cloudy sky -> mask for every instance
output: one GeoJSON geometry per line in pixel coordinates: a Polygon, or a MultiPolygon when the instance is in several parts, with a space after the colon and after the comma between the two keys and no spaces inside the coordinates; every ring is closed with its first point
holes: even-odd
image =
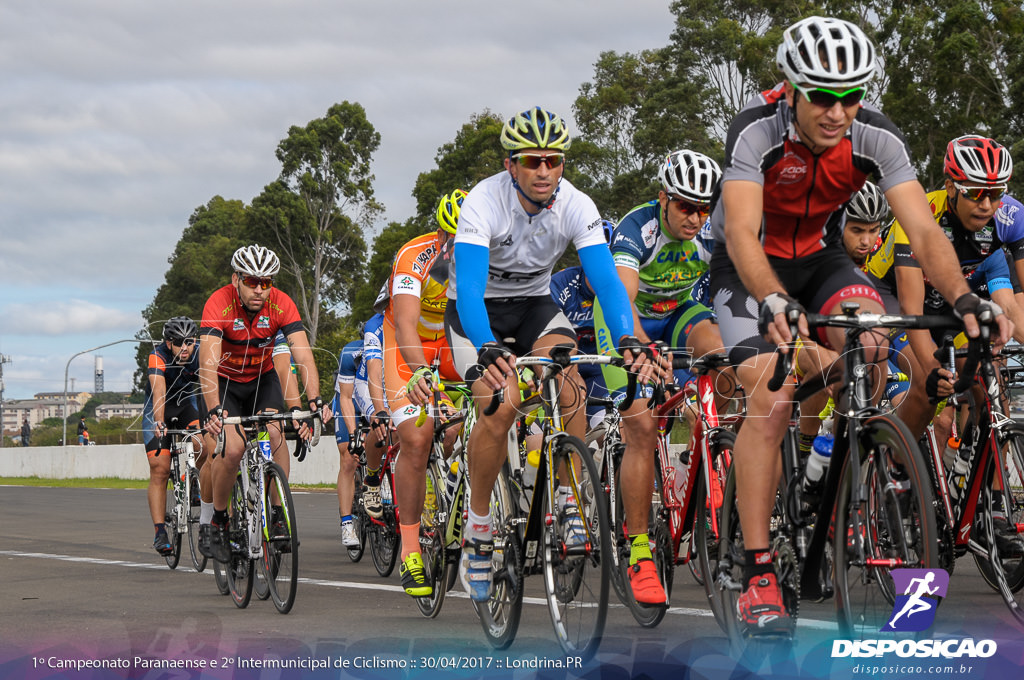
{"type": "MultiPolygon", "coordinates": [[[[539,104],[571,119],[571,104],[601,51],[633,52],[666,45],[673,25],[668,0],[583,0],[495,2],[476,0],[281,1],[236,0],[142,3],[107,0],[50,0],[0,5],[0,313],[0,352],[11,361],[4,365],[5,398],[27,398],[40,391],[63,391],[65,366],[74,354],[133,336],[166,271],[167,260],[194,210],[216,195],[249,203],[280,170],[273,152],[289,128],[323,116],[331,104],[346,100],[360,102],[383,139],[373,165],[376,195],[386,206],[386,220],[403,220],[415,210],[410,193],[417,173],[432,168],[435,154],[473,114],[489,109],[503,116],[539,104]]],[[[107,390],[129,390],[134,366],[134,346],[124,342],[72,360],[69,373],[75,388],[91,390],[94,353],[102,355],[107,390]]]]}

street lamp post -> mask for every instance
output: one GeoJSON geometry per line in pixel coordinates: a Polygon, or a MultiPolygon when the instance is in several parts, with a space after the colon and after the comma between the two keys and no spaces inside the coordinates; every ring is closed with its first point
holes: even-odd
{"type": "Polygon", "coordinates": [[[69,368],[72,361],[79,356],[110,346],[127,342],[135,343],[148,342],[152,341],[144,339],[133,338],[113,341],[93,348],[81,351],[71,356],[67,362],[65,369],[64,378],[63,408],[62,417],[63,426],[62,441],[62,446],[66,448],[66,439],[68,407],[68,380],[69,368]]]}

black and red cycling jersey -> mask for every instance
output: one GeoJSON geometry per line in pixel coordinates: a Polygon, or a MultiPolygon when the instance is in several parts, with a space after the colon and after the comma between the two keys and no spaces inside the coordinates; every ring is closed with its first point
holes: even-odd
{"type": "MultiPolygon", "coordinates": [[[[866,103],[858,110],[853,123],[840,143],[816,155],[800,141],[794,126],[794,113],[786,101],[784,87],[782,83],[756,97],[732,120],[727,136],[723,184],[731,180],[755,181],[763,186],[763,217],[761,237],[766,255],[788,259],[801,258],[841,242],[844,206],[863,185],[869,175],[873,175],[883,192],[898,184],[916,179],[905,140],[897,128],[880,112],[866,103]]],[[[711,217],[713,235],[718,243],[724,243],[726,215],[719,200],[711,217]]],[[[813,106],[802,100],[798,105],[813,106]]]]}
{"type": "Polygon", "coordinates": [[[276,288],[272,288],[262,309],[254,315],[248,314],[233,284],[228,284],[213,293],[204,307],[199,336],[210,335],[222,337],[222,357],[217,371],[220,376],[236,382],[249,382],[273,368],[272,355],[275,335],[279,329],[287,336],[304,328],[296,306],[289,296],[276,288]]]}

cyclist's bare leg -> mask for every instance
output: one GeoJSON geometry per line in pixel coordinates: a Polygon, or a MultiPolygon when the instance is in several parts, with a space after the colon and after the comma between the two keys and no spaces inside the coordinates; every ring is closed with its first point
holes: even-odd
{"type": "MultiPolygon", "coordinates": [[[[587,421],[585,413],[586,397],[586,386],[574,365],[564,370],[560,378],[561,382],[558,393],[563,419],[563,426],[566,432],[582,440],[585,438],[587,421]]],[[[551,348],[557,344],[563,344],[571,340],[567,336],[559,334],[549,334],[539,338],[533,345],[533,354],[541,356],[549,355],[551,348]]],[[[568,471],[563,462],[557,471],[559,482],[568,485],[568,471]]]]}
{"type": "Polygon", "coordinates": [[[337,444],[340,461],[336,488],[339,504],[339,510],[341,517],[351,514],[355,483],[355,472],[357,468],[358,459],[349,452],[349,442],[341,442],[337,444]]]}
{"type": "Polygon", "coordinates": [[[147,495],[152,519],[154,524],[160,524],[164,523],[166,503],[167,485],[170,474],[170,456],[167,450],[163,449],[158,456],[152,456],[148,457],[150,477],[147,495]]]}
{"type": "MultiPolygon", "coordinates": [[[[422,513],[425,494],[425,478],[432,440],[432,419],[428,419],[422,426],[416,426],[416,418],[410,418],[401,422],[397,427],[401,451],[396,463],[395,472],[395,494],[401,520],[403,525],[418,525],[422,513]]],[[[403,537],[401,555],[403,561],[410,553],[419,552],[418,538],[412,542],[403,537]]]]}
{"type": "MultiPolygon", "coordinates": [[[[696,358],[725,351],[720,333],[717,326],[708,318],[698,323],[689,333],[686,340],[686,345],[696,358]]],[[[716,388],[715,397],[715,404],[717,412],[723,412],[734,393],[735,382],[732,368],[724,371],[715,370],[708,372],[716,388]]]]}
{"type": "Polygon", "coordinates": [[[467,448],[470,488],[474,490],[471,495],[470,510],[481,518],[490,514],[490,492],[494,485],[502,465],[507,457],[507,435],[517,416],[517,408],[520,402],[518,385],[515,377],[510,377],[504,390],[505,400],[491,416],[484,415],[483,411],[490,403],[494,392],[480,380],[475,381],[472,388],[475,402],[481,413],[469,436],[467,448]]]}
{"type": "Polygon", "coordinates": [[[226,510],[230,499],[231,489],[234,484],[244,450],[245,443],[239,427],[235,426],[228,426],[224,428],[225,440],[223,454],[214,458],[207,467],[211,468],[211,477],[213,496],[214,510],[226,510]]]}
{"type": "Polygon", "coordinates": [[[653,413],[647,406],[647,400],[641,397],[635,400],[630,409],[625,412],[620,422],[625,446],[620,472],[621,490],[627,525],[627,533],[632,536],[648,533],[650,505],[654,487],[655,464],[654,460],[657,443],[657,421],[653,413]]]}

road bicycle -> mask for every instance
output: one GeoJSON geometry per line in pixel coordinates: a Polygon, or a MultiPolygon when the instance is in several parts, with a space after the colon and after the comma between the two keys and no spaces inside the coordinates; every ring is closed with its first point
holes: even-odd
{"type": "Polygon", "coordinates": [[[440,613],[446,594],[456,582],[461,551],[466,468],[463,436],[453,440],[450,433],[462,431],[471,392],[463,382],[442,381],[438,375],[435,361],[432,380],[434,387],[430,408],[423,408],[416,424],[423,427],[429,419],[433,428],[432,442],[426,470],[424,502],[420,520],[419,545],[427,582],[431,585],[432,593],[427,596],[415,598],[419,610],[425,617],[434,618],[440,613]],[[440,397],[447,394],[453,396],[455,400],[440,397]]]}
{"type": "MultiPolygon", "coordinates": [[[[857,314],[857,303],[843,303],[839,315],[806,314],[809,328],[828,326],[847,328],[841,359],[842,371],[836,399],[834,448],[818,501],[803,495],[805,459],[800,455],[792,427],[782,443],[783,473],[771,523],[770,548],[783,601],[794,624],[799,614],[799,599],[818,600],[834,596],[841,636],[855,639],[902,634],[880,632],[891,614],[895,595],[891,570],[905,568],[931,568],[937,566],[937,536],[928,466],[918,446],[899,418],[873,405],[872,365],[867,362],[861,336],[876,328],[924,328],[960,326],[960,322],[951,317],[857,314]]],[[[736,647],[741,651],[757,650],[759,641],[792,642],[792,631],[750,639],[738,619],[736,600],[742,588],[744,555],[742,533],[737,506],[735,468],[728,474],[722,511],[722,528],[716,577],[728,634],[736,647]]],[[[768,388],[776,391],[789,378],[793,350],[780,356],[768,388]]],[[[824,387],[826,379],[807,381],[796,390],[794,420],[798,420],[799,402],[824,387]]],[[[799,313],[790,313],[788,319],[794,339],[799,313]]]]}
{"type": "MultiPolygon", "coordinates": [[[[231,493],[228,510],[230,517],[228,531],[231,550],[230,562],[225,567],[229,591],[236,606],[243,608],[248,605],[257,579],[261,579],[279,613],[287,614],[294,604],[297,589],[299,541],[295,508],[287,478],[279,465],[273,461],[268,426],[272,422],[288,423],[312,417],[313,431],[310,447],[316,446],[320,435],[320,421],[318,415],[308,411],[267,413],[250,416],[228,416],[222,419],[225,427],[235,425],[244,427],[247,439],[238,474],[231,493]]],[[[218,438],[216,453],[223,451],[224,431],[218,438]]]]}
{"type": "MultiPolygon", "coordinates": [[[[360,518],[364,520],[367,547],[376,570],[379,575],[386,578],[393,572],[400,550],[399,511],[394,499],[394,467],[400,451],[400,445],[393,432],[389,429],[387,442],[378,445],[386,447],[382,458],[379,472],[382,513],[379,519],[366,514],[364,506],[360,505],[360,518]]],[[[361,468],[365,474],[365,456],[361,468]]]]}
{"type": "Polygon", "coordinates": [[[175,569],[179,562],[183,542],[186,533],[193,567],[198,572],[203,572],[207,563],[207,558],[199,552],[198,545],[200,502],[199,474],[196,465],[195,449],[202,446],[201,433],[194,429],[168,429],[166,433],[171,439],[170,452],[170,474],[166,496],[165,525],[172,551],[164,557],[170,569],[175,569]]]}
{"type": "MultiPolygon", "coordinates": [[[[499,474],[490,498],[494,546],[492,557],[493,583],[489,600],[474,604],[490,645],[502,650],[514,641],[521,616],[525,576],[542,572],[548,608],[559,644],[566,653],[589,658],[596,652],[603,634],[607,611],[612,546],[606,495],[602,490],[591,452],[583,441],[565,432],[559,394],[563,387],[560,377],[564,370],[575,363],[586,363],[622,365],[621,358],[591,355],[572,356],[573,344],[556,345],[547,357],[517,357],[517,368],[533,368],[541,389],[520,404],[520,413],[525,416],[540,406],[539,426],[542,438],[539,463],[532,491],[524,483],[523,471],[528,454],[517,438],[516,428],[510,429],[508,459],[499,474]],[[558,487],[569,490],[563,505],[557,501],[558,487]]],[[[484,416],[495,412],[505,393],[500,389],[484,411],[484,416]]]]}
{"type": "Polygon", "coordinates": [[[363,485],[362,481],[366,462],[364,444],[366,435],[369,431],[369,426],[361,417],[357,417],[357,425],[355,431],[351,436],[349,452],[359,461],[355,472],[354,491],[351,509],[351,514],[354,530],[359,543],[355,546],[346,546],[346,552],[350,560],[354,563],[358,563],[364,554],[366,547],[367,539],[366,526],[370,520],[363,507],[363,485]]]}
{"type": "MultiPolygon", "coordinates": [[[[954,356],[967,357],[960,371],[961,380],[973,380],[978,389],[968,390],[954,401],[966,415],[959,437],[960,445],[948,470],[942,455],[945,447],[936,441],[932,426],[926,433],[929,468],[935,492],[941,564],[952,574],[956,558],[970,552],[986,582],[998,592],[1015,618],[1024,624],[1024,555],[1000,551],[996,535],[996,516],[1005,516],[1007,527],[1019,534],[1024,531],[1024,427],[1009,417],[1007,378],[1012,379],[1019,369],[997,366],[998,355],[992,352],[989,327],[982,324],[979,338],[970,340],[967,349],[954,352],[954,356]],[[959,464],[968,474],[960,475],[959,464]]],[[[1004,357],[1020,354],[1021,348],[1005,348],[1004,357]]]]}
{"type": "MultiPolygon", "coordinates": [[[[652,555],[666,596],[671,596],[675,565],[688,564],[699,584],[709,589],[713,587],[702,575],[710,572],[711,553],[717,550],[719,515],[728,467],[730,463],[734,428],[741,418],[738,414],[720,416],[715,405],[713,380],[709,373],[728,366],[728,357],[722,353],[693,357],[679,350],[673,352],[673,368],[691,370],[697,377],[667,397],[657,396],[658,435],[655,456],[655,483],[649,524],[652,555]],[[698,415],[690,431],[688,444],[682,453],[674,453],[670,445],[671,430],[688,402],[697,404],[698,415]]],[[[612,555],[612,585],[637,622],[644,627],[658,626],[669,606],[644,606],[633,598],[628,576],[631,547],[626,528],[619,474],[621,459],[625,449],[620,432],[621,414],[608,400],[596,400],[607,408],[602,425],[588,434],[588,440],[599,439],[602,443],[598,460],[603,486],[608,494],[612,533],[615,549],[612,555]]],[[[715,607],[716,618],[723,616],[715,607]]],[[[710,599],[715,606],[720,599],[710,599]]]]}

